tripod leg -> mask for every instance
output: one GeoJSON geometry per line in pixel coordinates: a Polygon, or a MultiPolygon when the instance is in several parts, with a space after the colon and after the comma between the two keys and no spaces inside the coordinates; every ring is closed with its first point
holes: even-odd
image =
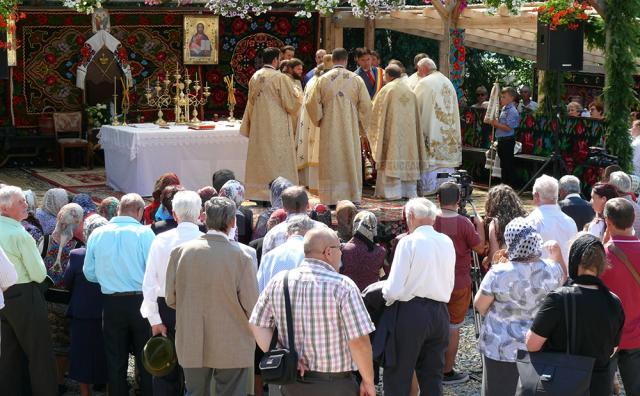
{"type": "Polygon", "coordinates": [[[552,156],[548,158],[545,162],[538,170],[522,188],[518,191],[518,195],[521,195],[542,173],[553,160],[554,162],[553,154],[552,156]]]}

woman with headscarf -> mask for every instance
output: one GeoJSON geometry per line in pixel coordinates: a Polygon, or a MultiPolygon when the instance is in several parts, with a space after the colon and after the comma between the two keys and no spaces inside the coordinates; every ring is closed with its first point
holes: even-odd
{"type": "Polygon", "coordinates": [[[253,234],[253,238],[254,240],[265,236],[267,231],[267,223],[272,213],[278,209],[282,208],[282,200],[281,196],[286,188],[293,186],[293,183],[283,177],[279,177],[270,182],[270,195],[271,207],[269,208],[259,216],[253,234]]]}
{"type": "Polygon", "coordinates": [[[171,185],[164,188],[161,194],[160,199],[161,204],[155,214],[155,221],[151,224],[151,228],[156,235],[175,228],[178,226],[178,222],[173,218],[173,207],[172,200],[176,193],[180,191],[184,191],[183,187],[179,185],[171,185]]]}
{"type": "Polygon", "coordinates": [[[85,218],[92,214],[96,213],[97,209],[97,205],[89,195],[84,193],[79,193],[74,196],[71,203],[75,203],[82,207],[85,218]]]}
{"type": "Polygon", "coordinates": [[[488,396],[513,396],[516,392],[519,375],[516,365],[517,349],[526,349],[525,337],[544,298],[563,283],[566,276],[559,245],[554,241],[545,246],[553,260],[541,260],[543,245],[541,236],[529,222],[520,216],[506,225],[504,232],[506,247],[500,262],[493,265],[483,280],[475,297],[474,305],[484,318],[480,331],[478,347],[483,359],[483,371],[482,394],[488,396]]]}
{"type": "Polygon", "coordinates": [[[347,276],[353,280],[361,291],[371,284],[380,280],[380,273],[383,266],[386,255],[386,250],[374,242],[377,234],[377,220],[374,214],[368,211],[361,211],[355,217],[353,221],[353,237],[346,243],[342,246],[342,265],[341,273],[347,276]]]}
{"type": "Polygon", "coordinates": [[[51,236],[47,252],[44,258],[44,263],[47,270],[47,275],[53,280],[53,285],[46,295],[53,346],[58,366],[58,382],[60,391],[64,390],[64,374],[68,366],[69,330],[69,323],[66,316],[68,293],[60,291],[63,286],[63,275],[68,265],[70,251],[82,245],[81,238],[84,212],[81,206],[75,203],[68,203],[61,208],[58,213],[55,228],[51,236]]]}
{"type": "Polygon", "coordinates": [[[143,223],[149,225],[155,223],[155,216],[157,211],[161,204],[161,194],[165,187],[172,185],[180,185],[180,181],[178,177],[175,173],[166,173],[161,175],[155,183],[152,195],[153,200],[150,204],[145,207],[143,215],[143,223]]]}
{"type": "Polygon", "coordinates": [[[337,230],[338,236],[341,242],[344,243],[348,242],[353,236],[353,223],[357,210],[356,206],[350,201],[346,200],[338,201],[336,207],[337,230]]]}
{"type": "Polygon", "coordinates": [[[42,227],[39,222],[35,215],[37,208],[37,204],[36,195],[30,190],[26,190],[24,193],[28,208],[27,209],[28,214],[26,219],[21,221],[21,223],[27,232],[33,237],[37,244],[41,244],[40,243],[43,237],[42,227]]]}
{"type": "Polygon", "coordinates": [[[603,244],[597,237],[583,232],[572,244],[569,254],[569,275],[571,279],[565,287],[556,290],[547,295],[534,319],[533,324],[526,336],[526,347],[531,352],[541,351],[565,353],[567,349],[566,327],[568,318],[564,315],[564,299],[569,297],[570,307],[575,306],[575,322],[569,324],[575,328],[575,344],[571,354],[592,357],[596,359],[592,373],[590,391],[590,396],[610,396],[613,391],[613,375],[611,357],[620,340],[625,317],[621,303],[617,296],[611,293],[599,277],[606,270],[607,262],[603,244]]]}
{"type": "Polygon", "coordinates": [[[585,225],[585,230],[590,234],[594,235],[602,241],[605,235],[606,225],[603,214],[605,205],[608,200],[619,197],[619,191],[614,185],[606,183],[596,183],[591,190],[591,201],[592,207],[596,214],[593,220],[585,225]]]}
{"type": "Polygon", "coordinates": [[[120,202],[116,197],[111,196],[111,197],[104,198],[98,206],[97,210],[97,214],[103,217],[108,221],[112,218],[116,216],[118,211],[120,202]]]}
{"type": "Polygon", "coordinates": [[[252,239],[253,213],[251,209],[242,206],[245,190],[243,185],[238,180],[229,180],[219,190],[218,195],[222,197],[226,197],[232,200],[236,206],[236,229],[235,233],[237,241],[244,244],[249,244],[252,239]]]}
{"type": "Polygon", "coordinates": [[[48,235],[52,234],[56,225],[56,217],[61,208],[65,205],[69,203],[69,196],[66,190],[59,188],[54,188],[47,191],[46,192],[43,199],[42,206],[36,210],[35,216],[42,227],[43,234],[48,235]]]}
{"type": "MultiPolygon", "coordinates": [[[[83,273],[83,268],[86,249],[82,247],[71,251],[69,263],[65,271],[63,281],[65,288],[72,292],[67,312],[70,322],[71,335],[69,353],[69,377],[79,383],[81,395],[91,395],[90,384],[103,384],[107,382],[107,375],[106,360],[102,330],[102,296],[99,284],[87,281],[83,273]]],[[[84,222],[82,239],[85,244],[92,232],[99,227],[108,224],[108,220],[97,214],[89,216],[84,222]]]]}

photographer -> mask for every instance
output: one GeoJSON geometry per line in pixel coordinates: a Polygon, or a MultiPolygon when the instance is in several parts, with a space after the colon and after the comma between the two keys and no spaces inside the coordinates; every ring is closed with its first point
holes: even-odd
{"type": "Polygon", "coordinates": [[[455,371],[454,366],[459,340],[459,330],[463,323],[471,301],[472,295],[471,264],[471,249],[479,254],[484,254],[486,249],[484,238],[484,224],[480,215],[473,218],[475,225],[466,217],[458,214],[458,205],[461,197],[460,188],[455,182],[445,182],[439,188],[437,194],[441,212],[436,218],[434,226],[435,230],[448,236],[453,242],[456,253],[455,276],[454,287],[449,301],[447,305],[450,317],[449,336],[449,342],[445,357],[443,384],[455,384],[465,382],[469,379],[469,374],[455,371]]]}

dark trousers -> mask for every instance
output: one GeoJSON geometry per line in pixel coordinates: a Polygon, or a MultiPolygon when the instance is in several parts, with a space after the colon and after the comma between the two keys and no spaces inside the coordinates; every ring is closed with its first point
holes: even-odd
{"type": "Polygon", "coordinates": [[[415,369],[421,393],[431,396],[438,396],[443,394],[442,381],[445,358],[444,354],[448,345],[449,327],[449,316],[446,304],[423,298],[414,298],[407,302],[397,302],[398,306],[394,339],[395,339],[396,354],[395,365],[391,367],[384,367],[383,376],[384,395],[389,396],[405,396],[409,394],[414,370],[415,369]]]}
{"type": "Polygon", "coordinates": [[[633,349],[631,350],[619,350],[615,355],[614,359],[618,366],[624,387],[627,396],[640,396],[640,349],[633,349]]]}
{"type": "Polygon", "coordinates": [[[109,384],[109,396],[128,396],[127,378],[128,358],[131,346],[133,346],[135,361],[140,378],[140,387],[144,396],[152,396],[151,376],[142,365],[142,351],[150,336],[150,328],[148,322],[140,315],[140,308],[143,298],[142,294],[135,295],[103,295],[103,332],[107,362],[107,368],[109,384]]]}
{"type": "MultiPolygon", "coordinates": [[[[174,396],[184,394],[182,383],[181,368],[177,364],[173,371],[162,377],[153,377],[152,379],[154,396],[174,396]]],[[[157,301],[160,315],[162,322],[167,327],[167,335],[173,340],[175,340],[176,311],[173,309],[167,306],[165,298],[160,297],[157,301]]]]}
{"type": "Polygon", "coordinates": [[[1,325],[0,362],[0,394],[18,396],[29,394],[40,396],[57,395],[58,391],[56,362],[54,356],[45,300],[42,291],[37,283],[31,283],[13,285],[4,292],[5,306],[0,312],[1,325]],[[31,387],[31,393],[25,388],[24,380],[29,380],[31,387]]]}
{"type": "Polygon", "coordinates": [[[514,179],[515,172],[514,163],[514,155],[515,137],[507,137],[505,138],[499,138],[498,141],[497,152],[500,159],[501,177],[503,183],[512,186],[514,179]]]}
{"type": "Polygon", "coordinates": [[[326,373],[306,372],[304,379],[300,379],[295,383],[281,386],[281,391],[283,396],[323,396],[327,395],[336,396],[358,396],[359,388],[354,376],[350,372],[346,373],[326,373]]]}

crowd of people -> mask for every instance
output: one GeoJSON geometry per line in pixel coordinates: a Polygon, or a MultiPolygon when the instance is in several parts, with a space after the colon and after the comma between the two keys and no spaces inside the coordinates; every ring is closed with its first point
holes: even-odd
{"type": "Polygon", "coordinates": [[[425,198],[411,198],[403,209],[408,232],[397,236],[389,252],[377,242],[377,217],[348,201],[338,202],[335,225],[327,206],[308,196],[306,189],[280,176],[270,183],[270,207],[254,221],[254,213],[244,202],[244,187],[229,170],[215,172],[211,185],[194,192],[183,189],[176,174],[163,174],[156,182],[152,202],[146,203],[137,193],[107,198],[97,205],[84,193],[71,197],[65,189],[50,189],[38,207],[34,194],[14,186],[0,187],[0,283],[4,296],[1,327],[0,379],[7,394],[63,395],[65,375],[79,383],[82,395],[91,395],[91,385],[107,384],[109,395],[129,395],[128,358],[135,356],[137,385],[143,395],[207,395],[212,388],[220,395],[263,394],[266,385],[261,381],[259,363],[263,353],[272,348],[275,329],[278,346],[294,348],[299,357],[299,381],[284,386],[269,384],[269,395],[374,395],[381,379],[384,395],[442,394],[444,385],[468,381],[469,374],[455,368],[460,329],[472,303],[483,317],[477,346],[483,361],[482,393],[488,395],[514,395],[518,386],[517,351],[565,351],[568,341],[564,329],[568,320],[575,321],[577,339],[572,341],[572,353],[595,358],[591,384],[591,395],[610,395],[614,390],[614,374],[619,370],[627,395],[639,395],[640,285],[632,273],[640,268],[640,243],[637,232],[638,208],[628,174],[611,168],[593,189],[590,202],[582,199],[580,180],[569,175],[557,180],[545,174],[536,180],[533,189],[535,209],[529,214],[512,188],[503,184],[489,190],[484,219],[476,215],[472,220],[458,213],[459,186],[449,181],[438,187],[435,203],[425,198]],[[144,348],[149,339],[159,337],[174,339],[177,364],[158,375],[154,365],[170,364],[144,348]],[[471,274],[472,251],[481,256],[484,276],[474,296],[471,274]],[[286,286],[291,297],[294,343],[290,346],[283,291],[286,286]],[[563,296],[572,294],[576,318],[564,317],[563,296]]]}

